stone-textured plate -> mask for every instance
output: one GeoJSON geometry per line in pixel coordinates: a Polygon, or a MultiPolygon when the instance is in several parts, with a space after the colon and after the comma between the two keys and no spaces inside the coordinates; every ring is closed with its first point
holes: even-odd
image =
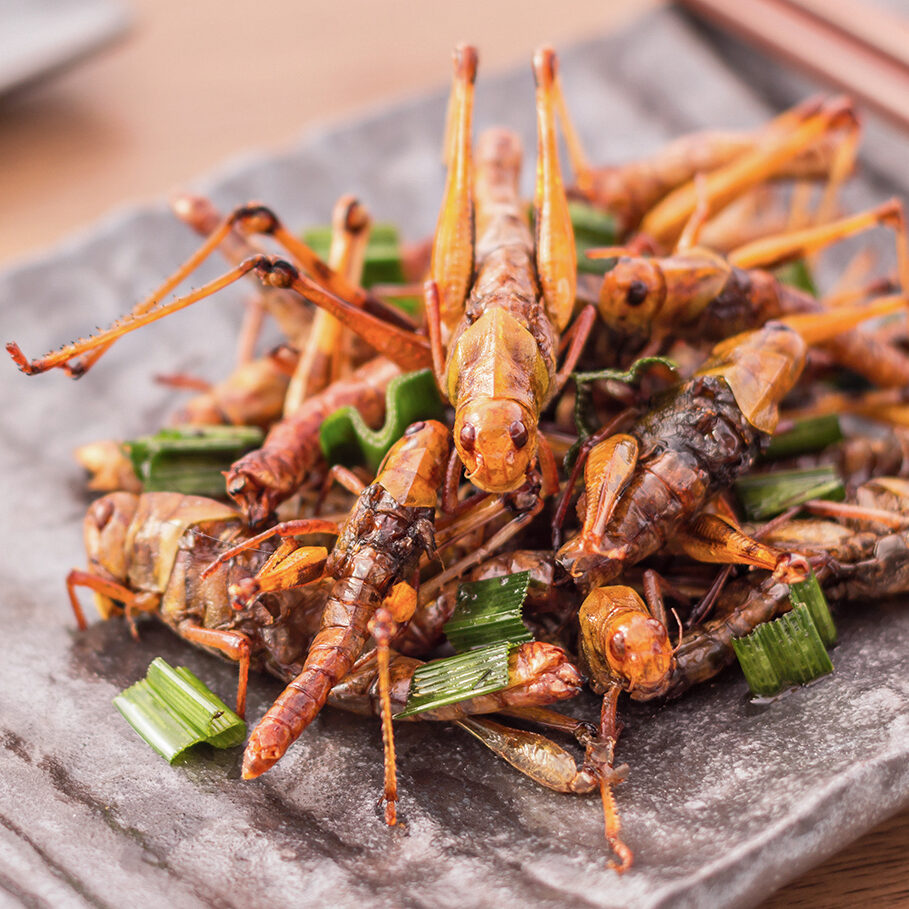
{"type": "MultiPolygon", "coordinates": [[[[114,694],[141,676],[155,654],[190,667],[227,698],[234,689],[235,669],[186,645],[154,622],[144,626],[141,643],[131,641],[122,622],[96,623],[84,634],[75,633],[62,582],[68,568],[83,564],[80,523],[86,504],[80,473],[68,456],[73,446],[93,439],[144,433],[160,424],[173,404],[171,394],[151,383],[152,373],[188,369],[217,377],[230,363],[243,292],[238,289],[123,340],[78,384],[57,373],[27,380],[8,364],[0,373],[5,391],[1,464],[5,481],[0,742],[0,903],[152,907],[283,905],[483,906],[503,903],[536,906],[742,906],[752,904],[905,804],[909,793],[906,660],[909,613],[876,604],[841,614],[835,675],[761,710],[749,706],[741,678],[733,671],[672,705],[630,709],[619,755],[632,769],[618,796],[636,867],[621,879],[606,869],[599,801],[541,791],[453,727],[401,724],[398,734],[402,829],[386,830],[375,808],[382,782],[378,725],[326,710],[273,771],[252,784],[239,780],[239,751],[206,753],[182,766],[169,767],[135,736],[110,705],[114,694]]],[[[626,158],[653,148],[673,133],[707,124],[750,125],[770,112],[682,19],[665,11],[616,36],[563,54],[564,81],[586,138],[598,160],[626,158]]],[[[397,221],[412,238],[432,230],[442,189],[438,156],[445,97],[441,92],[348,125],[310,135],[285,156],[249,160],[199,185],[225,208],[252,198],[268,200],[293,224],[325,222],[339,193],[358,192],[380,219],[397,221]]],[[[108,322],[145,293],[194,247],[194,238],[162,206],[121,212],[50,254],[0,277],[4,333],[32,355],[108,322]]],[[[477,124],[509,123],[533,146],[532,81],[528,66],[513,75],[479,81],[477,124]]],[[[271,679],[255,678],[250,717],[260,716],[280,687],[271,679]]],[[[859,187],[859,199],[881,197],[859,187]]]]}

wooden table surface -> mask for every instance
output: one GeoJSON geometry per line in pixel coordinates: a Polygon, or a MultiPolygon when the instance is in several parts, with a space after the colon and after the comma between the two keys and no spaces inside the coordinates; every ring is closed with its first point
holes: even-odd
{"type": "MultiPolygon", "coordinates": [[[[531,6],[524,0],[462,0],[457,4],[430,4],[416,0],[349,0],[343,5],[289,0],[262,0],[254,5],[225,3],[221,0],[131,0],[136,17],[134,29],[121,43],[64,75],[0,101],[0,264],[34,254],[118,205],[156,199],[227,158],[248,149],[277,149],[291,141],[309,124],[340,118],[447,81],[450,49],[460,39],[479,44],[484,70],[498,70],[528,61],[531,49],[544,41],[560,45],[619,26],[655,0],[588,0],[531,6]]],[[[879,908],[909,904],[909,812],[903,812],[783,889],[764,905],[768,907],[842,907],[871,904],[879,908]]]]}

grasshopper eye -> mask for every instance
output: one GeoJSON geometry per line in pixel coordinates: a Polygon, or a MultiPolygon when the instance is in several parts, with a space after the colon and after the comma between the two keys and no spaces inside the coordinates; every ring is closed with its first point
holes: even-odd
{"type": "Polygon", "coordinates": [[[636,307],[642,304],[645,300],[648,294],[648,287],[642,280],[633,280],[630,284],[626,293],[626,303],[632,307],[636,307]]]}
{"type": "Polygon", "coordinates": [[[528,432],[526,427],[522,421],[515,421],[510,424],[508,431],[511,439],[516,449],[521,449],[527,444],[528,438],[528,432]]]}
{"type": "Polygon", "coordinates": [[[609,644],[610,651],[616,660],[620,661],[624,660],[627,654],[627,650],[625,642],[625,636],[620,630],[611,637],[609,644]]]}
{"type": "Polygon", "coordinates": [[[459,435],[460,443],[464,450],[469,451],[473,451],[476,439],[476,430],[473,424],[465,423],[462,427],[459,435]]]}
{"type": "Polygon", "coordinates": [[[404,434],[406,436],[411,436],[417,433],[423,429],[426,424],[423,420],[410,425],[406,430],[404,434]]]}
{"type": "Polygon", "coordinates": [[[654,618],[647,619],[647,624],[653,631],[658,638],[665,639],[668,637],[665,626],[658,620],[654,618]]]}

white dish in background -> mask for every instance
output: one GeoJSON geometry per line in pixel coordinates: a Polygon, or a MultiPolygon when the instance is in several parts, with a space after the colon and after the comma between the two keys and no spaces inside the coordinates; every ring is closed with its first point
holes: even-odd
{"type": "Polygon", "coordinates": [[[91,54],[123,34],[130,23],[131,16],[123,6],[111,0],[0,0],[0,93],[7,92],[62,69],[91,54]]]}

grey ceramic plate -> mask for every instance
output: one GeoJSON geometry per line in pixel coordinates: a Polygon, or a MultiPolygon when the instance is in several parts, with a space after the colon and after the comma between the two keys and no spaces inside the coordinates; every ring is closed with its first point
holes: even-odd
{"type": "MultiPolygon", "coordinates": [[[[387,831],[375,807],[383,775],[377,725],[326,710],[275,769],[253,784],[239,780],[240,753],[212,753],[172,769],[137,739],[111,706],[112,695],[141,676],[154,655],[189,666],[225,696],[234,690],[235,669],[189,647],[154,623],[135,644],[120,622],[100,623],[77,635],[62,586],[67,569],[83,564],[79,524],[86,505],[81,476],[68,455],[74,445],[94,439],[143,433],[160,424],[173,404],[171,394],[151,384],[150,374],[184,368],[217,377],[229,363],[239,315],[239,290],[129,337],[78,384],[58,374],[29,379],[5,367],[1,469],[5,480],[0,741],[0,904],[75,906],[157,906],[342,905],[712,906],[750,905],[900,808],[909,798],[906,665],[909,613],[876,604],[841,615],[835,675],[760,711],[749,706],[743,681],[733,671],[668,707],[630,709],[620,751],[632,774],[618,792],[627,840],[636,853],[635,869],[620,879],[605,868],[599,803],[540,790],[452,727],[402,725],[398,734],[402,829],[387,831]]],[[[749,125],[769,115],[767,107],[681,18],[662,12],[619,36],[564,53],[563,76],[586,137],[599,160],[624,158],[653,148],[672,133],[706,124],[749,125]]],[[[351,124],[311,135],[285,156],[247,161],[200,184],[224,208],[255,198],[268,200],[293,224],[323,223],[340,192],[358,192],[380,219],[397,221],[414,238],[432,230],[442,190],[438,154],[445,98],[441,92],[351,124]]],[[[34,354],[109,321],[145,293],[193,247],[194,239],[160,206],[118,213],[50,255],[0,276],[4,334],[34,354]]],[[[477,122],[512,124],[533,147],[532,87],[528,67],[511,76],[479,80],[477,122]]],[[[254,681],[249,716],[259,718],[280,686],[265,677],[254,681]]],[[[881,197],[859,186],[859,197],[881,197]]]]}

